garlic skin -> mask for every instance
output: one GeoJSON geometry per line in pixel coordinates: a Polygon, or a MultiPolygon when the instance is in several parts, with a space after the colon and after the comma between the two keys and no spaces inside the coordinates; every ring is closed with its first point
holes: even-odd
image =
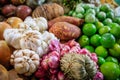
{"type": "Polygon", "coordinates": [[[36,30],[42,32],[48,29],[47,21],[44,17],[32,18],[31,16],[27,16],[29,17],[25,17],[27,18],[23,21],[25,22],[20,23],[19,26],[20,29],[25,29],[36,30]]]}
{"type": "Polygon", "coordinates": [[[39,59],[40,60],[38,53],[37,55],[36,52],[33,51],[28,49],[23,49],[25,50],[18,50],[14,51],[14,52],[11,56],[10,62],[13,66],[14,64],[14,67],[17,73],[22,74],[26,75],[24,76],[29,76],[33,74],[31,73],[34,73],[38,67],[39,63],[39,59]]]}
{"type": "Polygon", "coordinates": [[[3,37],[4,35],[4,38],[8,44],[12,46],[17,49],[18,49],[22,48],[20,46],[20,42],[19,42],[21,38],[22,34],[26,31],[23,29],[6,29],[4,32],[3,37]]]}
{"type": "Polygon", "coordinates": [[[22,38],[21,36],[20,43],[21,49],[29,49],[35,51],[38,55],[39,53],[40,58],[44,53],[45,55],[48,51],[49,47],[48,46],[51,40],[56,39],[57,39],[52,33],[46,32],[48,31],[43,32],[43,33],[42,35],[39,31],[33,30],[27,30],[24,34],[23,32],[22,38]]]}

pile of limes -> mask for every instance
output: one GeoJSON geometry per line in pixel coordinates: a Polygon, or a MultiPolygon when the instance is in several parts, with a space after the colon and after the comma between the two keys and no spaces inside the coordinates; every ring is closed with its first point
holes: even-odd
{"type": "Polygon", "coordinates": [[[100,69],[103,74],[105,78],[105,80],[118,80],[116,79],[120,78],[120,71],[119,67],[120,61],[119,63],[120,51],[120,17],[116,17],[114,11],[110,5],[108,4],[104,4],[97,7],[93,5],[89,4],[78,4],[75,10],[71,10],[68,14],[69,16],[73,16],[79,18],[81,18],[85,20],[85,22],[82,28],[82,35],[79,37],[78,42],[79,42],[81,47],[86,48],[91,52],[95,52],[97,54],[98,58],[98,64],[100,67],[100,69]]]}

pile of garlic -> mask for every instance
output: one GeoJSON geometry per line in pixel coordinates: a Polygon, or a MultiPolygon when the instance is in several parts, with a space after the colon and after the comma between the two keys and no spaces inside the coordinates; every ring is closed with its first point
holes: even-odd
{"type": "Polygon", "coordinates": [[[33,18],[29,16],[25,18],[27,19],[24,20],[24,22],[20,23],[19,26],[20,29],[25,29],[36,30],[42,32],[48,29],[47,20],[43,17],[33,18]]]}
{"type": "Polygon", "coordinates": [[[51,40],[58,39],[53,35],[55,34],[50,33],[47,31],[46,30],[48,25],[47,24],[47,20],[45,18],[41,18],[41,17],[37,19],[36,17],[33,21],[31,18],[32,17],[27,17],[27,19],[25,19],[24,23],[20,23],[25,25],[24,26],[23,28],[23,26],[18,28],[19,29],[7,29],[5,30],[3,35],[5,40],[8,44],[16,49],[11,56],[11,61],[10,59],[11,64],[13,64],[15,69],[19,74],[23,74],[27,76],[32,75],[36,70],[38,66],[39,62],[40,59],[39,59],[42,55],[47,53],[49,49],[49,45],[51,40]],[[30,57],[30,53],[32,55],[35,55],[32,60],[31,56],[30,57]],[[29,18],[31,19],[29,23],[27,22],[29,18]],[[33,60],[35,60],[36,60],[37,64],[36,63],[32,63],[34,62],[33,60]],[[35,67],[33,68],[32,69],[33,69],[31,72],[31,68],[31,67],[35,67]],[[26,29],[25,27],[26,25],[27,27],[26,29]],[[36,21],[36,23],[33,22],[36,21]],[[30,60],[30,64],[29,62],[30,60]]]}

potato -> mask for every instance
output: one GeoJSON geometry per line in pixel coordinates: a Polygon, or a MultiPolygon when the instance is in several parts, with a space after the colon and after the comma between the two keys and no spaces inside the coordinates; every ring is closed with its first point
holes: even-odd
{"type": "Polygon", "coordinates": [[[50,27],[49,32],[53,33],[54,35],[62,41],[67,41],[73,39],[75,39],[79,37],[81,33],[81,29],[74,25],[67,22],[58,22],[54,24],[53,24],[51,28],[50,27]]]}
{"type": "Polygon", "coordinates": [[[68,16],[59,16],[61,17],[54,18],[54,19],[49,21],[48,24],[49,29],[54,23],[59,22],[67,22],[73,24],[77,26],[79,26],[83,24],[84,20],[82,19],[77,18],[68,16]]]}
{"type": "Polygon", "coordinates": [[[2,65],[0,63],[0,80],[9,80],[8,72],[6,68],[2,65]]]}

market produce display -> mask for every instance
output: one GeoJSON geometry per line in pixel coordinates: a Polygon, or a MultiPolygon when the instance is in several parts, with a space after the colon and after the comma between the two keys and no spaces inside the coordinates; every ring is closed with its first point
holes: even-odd
{"type": "Polygon", "coordinates": [[[120,22],[120,16],[119,12],[120,10],[119,5],[117,0],[0,0],[0,80],[120,80],[120,22]]]}

